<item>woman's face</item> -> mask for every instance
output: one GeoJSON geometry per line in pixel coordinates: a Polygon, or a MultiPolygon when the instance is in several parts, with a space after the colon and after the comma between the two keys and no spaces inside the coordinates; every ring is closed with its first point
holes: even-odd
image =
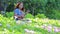
{"type": "Polygon", "coordinates": [[[20,9],[23,8],[23,4],[22,2],[19,6],[20,9]]]}

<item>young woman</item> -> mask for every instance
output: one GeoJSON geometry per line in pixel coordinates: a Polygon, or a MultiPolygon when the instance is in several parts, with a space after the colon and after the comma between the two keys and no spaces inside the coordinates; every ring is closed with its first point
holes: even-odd
{"type": "Polygon", "coordinates": [[[20,20],[24,18],[25,13],[23,12],[24,10],[23,6],[23,2],[18,2],[15,8],[14,13],[14,17],[16,20],[20,20]]]}

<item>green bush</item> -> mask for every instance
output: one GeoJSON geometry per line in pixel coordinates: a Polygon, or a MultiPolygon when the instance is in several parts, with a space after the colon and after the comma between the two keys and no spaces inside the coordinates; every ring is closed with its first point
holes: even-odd
{"type": "Polygon", "coordinates": [[[13,16],[14,14],[14,12],[6,12],[6,17],[10,17],[9,18],[13,16]]]}
{"type": "MultiPolygon", "coordinates": [[[[14,12],[6,12],[6,17],[10,18],[10,17],[14,16],[14,12]]],[[[33,18],[35,17],[31,14],[29,13],[25,15],[25,18],[33,18]]]]}
{"type": "Polygon", "coordinates": [[[25,18],[33,18],[35,17],[31,14],[29,13],[25,15],[25,18]]]}
{"type": "Polygon", "coordinates": [[[39,14],[39,13],[34,17],[39,18],[45,18],[47,17],[43,14],[39,14]]]}

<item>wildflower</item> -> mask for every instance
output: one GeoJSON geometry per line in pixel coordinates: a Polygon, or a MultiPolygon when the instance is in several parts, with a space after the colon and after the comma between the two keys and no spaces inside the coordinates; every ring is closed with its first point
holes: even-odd
{"type": "Polygon", "coordinates": [[[25,29],[26,32],[31,32],[27,29],[25,29]]]}
{"type": "Polygon", "coordinates": [[[53,31],[52,30],[52,26],[47,26],[48,33],[49,32],[53,31]]]}
{"type": "Polygon", "coordinates": [[[43,24],[41,27],[45,29],[47,26],[46,24],[43,24]]]}
{"type": "Polygon", "coordinates": [[[59,32],[58,28],[56,27],[54,27],[54,32],[59,32]]]}
{"type": "Polygon", "coordinates": [[[31,30],[26,29],[24,30],[28,33],[34,34],[35,32],[31,30]]]}

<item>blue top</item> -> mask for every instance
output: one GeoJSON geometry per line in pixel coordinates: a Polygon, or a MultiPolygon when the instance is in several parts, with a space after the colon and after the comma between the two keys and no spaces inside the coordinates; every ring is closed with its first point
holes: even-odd
{"type": "Polygon", "coordinates": [[[18,8],[14,10],[14,13],[20,16],[24,13],[19,9],[18,8]]]}

